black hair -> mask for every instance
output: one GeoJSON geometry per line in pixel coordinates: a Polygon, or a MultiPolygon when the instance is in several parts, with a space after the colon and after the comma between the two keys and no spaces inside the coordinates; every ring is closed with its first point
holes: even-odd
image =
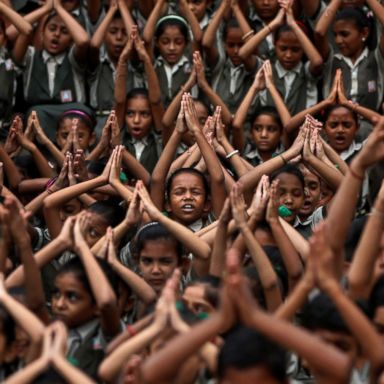
{"type": "Polygon", "coordinates": [[[305,188],[305,184],[304,177],[302,173],[299,168],[295,165],[288,163],[274,172],[270,175],[270,183],[274,180],[280,175],[284,173],[290,174],[296,176],[299,180],[303,187],[304,188],[305,188]]]}
{"type": "Polygon", "coordinates": [[[190,42],[189,41],[189,34],[188,25],[186,21],[182,21],[180,16],[170,17],[173,15],[168,15],[159,20],[158,24],[156,26],[155,34],[154,36],[157,41],[164,32],[167,27],[171,26],[175,26],[179,28],[181,32],[185,39],[186,43],[190,42]]]}
{"type": "Polygon", "coordinates": [[[25,154],[20,154],[12,158],[13,161],[17,167],[21,170],[23,175],[27,178],[36,178],[40,177],[37,169],[30,153],[23,153],[25,154]]]}
{"type": "Polygon", "coordinates": [[[148,99],[149,99],[149,94],[148,89],[141,87],[137,87],[132,89],[127,93],[126,97],[126,101],[127,101],[134,98],[141,97],[148,99]]]}
{"type": "Polygon", "coordinates": [[[43,24],[43,26],[42,30],[44,31],[44,30],[49,22],[55,17],[57,16],[59,17],[58,13],[55,11],[51,11],[53,12],[49,13],[43,24]]]}
{"type": "Polygon", "coordinates": [[[276,43],[280,38],[282,33],[283,34],[285,32],[293,32],[292,28],[288,25],[286,24],[282,24],[284,25],[279,26],[274,33],[273,37],[274,39],[274,43],[276,43]]]}
{"type": "Polygon", "coordinates": [[[331,106],[325,110],[323,120],[324,124],[328,119],[331,113],[335,110],[339,108],[342,108],[347,109],[353,118],[357,126],[357,128],[359,127],[358,114],[354,111],[340,104],[335,104],[331,106]]]}
{"type": "Polygon", "coordinates": [[[1,304],[0,305],[0,317],[1,331],[5,338],[6,344],[6,346],[9,346],[15,339],[15,323],[12,317],[11,316],[1,304]]]}
{"type": "Polygon", "coordinates": [[[255,121],[259,116],[263,115],[267,115],[271,117],[279,127],[282,132],[283,128],[283,125],[279,114],[275,107],[269,106],[263,106],[265,107],[258,108],[255,112],[251,117],[250,120],[252,125],[251,128],[252,130],[255,121]]]}
{"type": "Polygon", "coordinates": [[[76,118],[84,124],[91,131],[89,132],[93,132],[96,124],[96,120],[94,115],[87,112],[83,110],[75,109],[70,109],[70,110],[63,112],[59,117],[57,123],[57,129],[59,129],[64,120],[68,118],[68,119],[72,119],[76,118]]]}
{"type": "Polygon", "coordinates": [[[218,360],[218,376],[221,380],[225,375],[226,369],[232,368],[239,370],[245,370],[254,367],[264,367],[269,373],[273,377],[281,383],[286,383],[286,352],[278,345],[269,340],[255,330],[240,326],[230,331],[225,339],[225,342],[219,353],[218,360]]]}
{"type": "Polygon", "coordinates": [[[120,205],[116,201],[110,200],[97,201],[89,206],[87,209],[88,211],[99,215],[103,217],[103,218],[109,226],[114,227],[118,225],[124,218],[125,214],[124,210],[122,210],[120,205]]]}
{"type": "Polygon", "coordinates": [[[369,32],[366,41],[367,48],[371,50],[375,49],[375,37],[373,31],[373,24],[374,20],[372,17],[368,17],[367,15],[361,7],[348,7],[339,11],[336,15],[334,23],[341,20],[351,21],[356,25],[357,29],[361,32],[364,28],[368,28],[369,32]]]}
{"type": "Polygon", "coordinates": [[[184,254],[183,244],[177,240],[163,225],[157,222],[150,222],[145,225],[139,229],[134,240],[132,250],[135,258],[138,260],[141,252],[145,245],[146,241],[155,241],[161,239],[163,239],[174,243],[178,258],[179,264],[184,254]]]}
{"type": "Polygon", "coordinates": [[[97,175],[101,175],[107,163],[107,159],[99,159],[97,160],[92,160],[87,163],[87,169],[89,173],[97,175]]]}
{"type": "Polygon", "coordinates": [[[228,30],[232,28],[240,28],[240,26],[236,18],[230,18],[225,24],[223,29],[222,36],[223,40],[225,40],[227,38],[228,30]]]}
{"type": "MultiPolygon", "coordinates": [[[[87,292],[89,292],[92,297],[92,300],[95,301],[93,296],[91,287],[83,264],[78,257],[74,257],[62,266],[58,271],[55,277],[55,280],[60,276],[71,273],[75,275],[76,279],[81,283],[87,292]]],[[[96,257],[95,259],[99,265],[106,277],[114,292],[117,297],[118,294],[118,288],[120,283],[120,279],[116,273],[112,269],[106,260],[96,257]]]]}
{"type": "Polygon", "coordinates": [[[210,193],[210,190],[208,182],[204,174],[198,170],[190,167],[191,168],[180,168],[173,172],[166,182],[166,198],[169,200],[170,195],[173,181],[179,174],[187,173],[192,174],[198,176],[202,180],[205,192],[206,192],[205,199],[206,202],[208,198],[210,193]]]}
{"type": "Polygon", "coordinates": [[[208,275],[203,277],[199,277],[191,281],[186,287],[187,288],[189,287],[202,286],[204,290],[204,298],[213,308],[217,309],[219,305],[219,286],[221,282],[219,278],[212,275],[208,275]]]}
{"type": "Polygon", "coordinates": [[[347,334],[352,334],[335,306],[328,296],[322,293],[320,293],[310,301],[303,306],[302,315],[302,325],[306,328],[312,331],[321,330],[327,330],[335,332],[341,332],[347,334]]]}

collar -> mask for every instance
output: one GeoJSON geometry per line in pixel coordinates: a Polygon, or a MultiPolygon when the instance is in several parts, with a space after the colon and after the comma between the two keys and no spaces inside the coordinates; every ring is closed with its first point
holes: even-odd
{"type": "Polygon", "coordinates": [[[176,63],[172,66],[169,65],[162,56],[160,56],[156,59],[155,63],[155,67],[165,66],[172,69],[180,68],[181,67],[185,65],[183,64],[189,63],[189,60],[184,54],[177,63],[176,63]]]}
{"type": "Polygon", "coordinates": [[[145,145],[148,145],[149,141],[149,135],[146,136],[140,139],[135,138],[131,136],[130,135],[128,141],[132,144],[141,143],[145,145]]]}
{"type": "Polygon", "coordinates": [[[79,7],[75,9],[70,12],[71,14],[72,15],[78,17],[80,16],[80,7],[79,7]]]}
{"type": "Polygon", "coordinates": [[[299,75],[302,68],[302,62],[301,62],[295,66],[292,70],[287,70],[284,68],[282,66],[278,60],[277,60],[275,64],[276,71],[280,79],[285,77],[288,73],[292,73],[293,72],[298,75],[299,75]]]}
{"type": "Polygon", "coordinates": [[[252,6],[249,14],[249,18],[251,21],[260,23],[263,27],[266,25],[264,22],[257,13],[255,9],[252,6]]]}
{"type": "Polygon", "coordinates": [[[52,55],[48,52],[45,50],[42,51],[42,57],[45,65],[46,63],[47,65],[48,60],[52,58],[60,65],[62,64],[66,55],[66,52],[63,52],[57,55],[52,55]]]}
{"type": "Polygon", "coordinates": [[[114,72],[116,69],[116,68],[113,63],[110,59],[107,52],[106,48],[103,46],[100,53],[100,62],[105,63],[107,63],[111,68],[114,72]]]}
{"type": "Polygon", "coordinates": [[[365,141],[361,143],[356,143],[354,140],[349,147],[349,148],[344,151],[341,154],[340,152],[340,156],[344,161],[350,158],[353,154],[361,149],[365,143],[365,141]]]}
{"type": "MultiPolygon", "coordinates": [[[[263,162],[263,161],[257,148],[253,145],[252,144],[251,150],[247,153],[245,155],[246,158],[253,159],[257,159],[261,161],[259,162],[263,162]]],[[[280,141],[280,143],[273,154],[272,153],[272,158],[275,157],[281,153],[284,152],[284,148],[282,143],[280,141]]]]}
{"type": "Polygon", "coordinates": [[[350,58],[346,57],[339,53],[335,54],[334,56],[340,60],[342,60],[352,69],[358,66],[360,62],[366,58],[369,54],[369,51],[367,47],[365,47],[365,48],[361,54],[358,58],[355,63],[352,63],[352,61],[350,58]]]}
{"type": "Polygon", "coordinates": [[[199,219],[193,223],[188,226],[188,228],[192,230],[194,232],[196,232],[202,229],[204,225],[203,222],[203,221],[201,218],[199,219]]]}
{"type": "Polygon", "coordinates": [[[206,12],[203,18],[199,23],[200,27],[202,30],[206,27],[208,26],[210,20],[207,14],[206,12]]]}
{"type": "Polygon", "coordinates": [[[75,337],[80,337],[82,342],[86,339],[86,337],[95,331],[95,330],[99,325],[99,319],[96,318],[80,326],[70,330],[70,336],[75,337]]]}

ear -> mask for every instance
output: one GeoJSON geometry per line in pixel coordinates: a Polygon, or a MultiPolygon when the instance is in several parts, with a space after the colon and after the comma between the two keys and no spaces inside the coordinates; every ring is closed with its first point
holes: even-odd
{"type": "Polygon", "coordinates": [[[180,261],[179,263],[179,267],[183,276],[187,275],[190,270],[192,263],[191,259],[187,256],[182,256],[180,261]]]}
{"type": "Polygon", "coordinates": [[[370,28],[366,27],[364,27],[361,31],[361,33],[364,39],[366,40],[368,37],[370,32],[370,28]]]}
{"type": "Polygon", "coordinates": [[[207,198],[204,204],[204,207],[203,212],[207,214],[210,212],[212,206],[210,198],[207,198]]]}
{"type": "Polygon", "coordinates": [[[166,198],[165,204],[164,206],[166,211],[170,213],[172,212],[172,210],[168,200],[168,198],[166,198]]]}

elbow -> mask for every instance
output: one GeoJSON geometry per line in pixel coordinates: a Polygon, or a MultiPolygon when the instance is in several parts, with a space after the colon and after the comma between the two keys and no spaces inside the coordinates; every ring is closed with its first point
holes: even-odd
{"type": "Polygon", "coordinates": [[[102,379],[104,383],[105,382],[108,383],[112,382],[112,377],[109,366],[108,358],[104,360],[99,367],[98,372],[98,377],[102,379]]]}
{"type": "Polygon", "coordinates": [[[23,34],[27,36],[30,36],[32,34],[33,30],[33,28],[31,24],[30,23],[26,23],[26,24],[23,29],[23,34]]]}
{"type": "Polygon", "coordinates": [[[100,299],[98,302],[98,306],[99,310],[103,313],[111,313],[111,311],[116,311],[117,305],[117,301],[116,296],[112,293],[110,294],[108,294],[101,298],[100,299]]]}
{"type": "Polygon", "coordinates": [[[325,31],[317,27],[316,27],[314,31],[314,40],[316,44],[321,40],[323,40],[326,36],[327,31],[325,31]]]}
{"type": "Polygon", "coordinates": [[[84,35],[83,37],[78,40],[76,44],[77,48],[83,51],[88,50],[90,45],[90,41],[89,40],[88,35],[84,35]]]}

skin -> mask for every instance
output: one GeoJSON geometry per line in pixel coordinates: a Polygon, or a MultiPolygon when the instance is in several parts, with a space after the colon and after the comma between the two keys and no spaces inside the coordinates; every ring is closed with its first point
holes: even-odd
{"type": "Polygon", "coordinates": [[[282,129],[281,127],[272,116],[266,114],[262,114],[257,117],[254,121],[251,131],[251,138],[263,159],[269,159],[276,149],[280,142],[282,129]]]}
{"type": "Polygon", "coordinates": [[[350,110],[344,107],[340,107],[333,110],[329,115],[326,121],[325,126],[325,131],[330,145],[336,152],[340,153],[349,148],[353,141],[358,129],[357,123],[356,123],[350,110]]]}
{"type": "Polygon", "coordinates": [[[173,272],[177,267],[179,258],[177,252],[175,241],[168,239],[158,239],[154,240],[146,240],[139,256],[139,269],[144,280],[154,289],[156,293],[160,294],[166,282],[171,276],[173,272]]]}
{"type": "Polygon", "coordinates": [[[104,236],[106,232],[109,225],[104,218],[104,217],[96,213],[88,211],[89,223],[87,230],[84,235],[84,238],[87,244],[90,248],[102,237],[104,236]]]}
{"type": "Polygon", "coordinates": [[[238,66],[242,64],[242,61],[239,55],[239,51],[243,44],[242,36],[242,32],[240,28],[230,27],[232,28],[228,28],[226,36],[224,40],[224,45],[225,51],[227,55],[232,62],[234,66],[238,66]]]}
{"type": "Polygon", "coordinates": [[[128,38],[126,30],[122,19],[120,18],[112,20],[107,30],[104,41],[109,58],[113,61],[113,63],[117,64],[118,60],[123,49],[126,44],[128,38]]]}
{"type": "Polygon", "coordinates": [[[299,212],[300,218],[304,219],[311,215],[318,205],[321,195],[321,189],[320,180],[318,176],[311,172],[306,168],[302,167],[301,170],[304,176],[305,184],[305,196],[304,203],[299,212]]]}
{"type": "Polygon", "coordinates": [[[383,341],[384,343],[384,306],[380,306],[376,308],[373,319],[373,322],[383,341]]]}
{"type": "Polygon", "coordinates": [[[192,224],[203,216],[209,209],[209,205],[206,199],[206,191],[203,182],[199,176],[189,173],[180,173],[173,179],[167,210],[170,212],[173,219],[186,225],[192,224]]]}
{"type": "Polygon", "coordinates": [[[61,53],[66,51],[70,46],[72,42],[72,38],[67,27],[58,15],[52,17],[49,21],[45,26],[43,32],[43,48],[48,52],[53,55],[57,55],[61,53]]]}
{"type": "Polygon", "coordinates": [[[280,205],[284,205],[292,211],[292,215],[284,218],[284,219],[290,223],[294,222],[295,218],[302,206],[304,201],[304,193],[303,186],[301,182],[298,177],[292,174],[287,173],[283,173],[277,176],[278,181],[279,179],[278,191],[279,201],[280,205]]]}
{"type": "Polygon", "coordinates": [[[198,284],[196,285],[190,286],[185,289],[183,296],[183,302],[193,313],[198,314],[203,312],[206,313],[213,313],[214,309],[210,303],[206,300],[205,295],[205,286],[202,284],[198,284]]]}
{"type": "Polygon", "coordinates": [[[159,37],[156,44],[161,56],[165,59],[168,64],[172,66],[176,64],[182,57],[187,44],[186,40],[184,36],[180,30],[178,26],[171,26],[166,27],[163,32],[159,37]]]}
{"type": "MultiPolygon", "coordinates": [[[[79,145],[81,149],[86,150],[95,142],[95,134],[91,131],[89,127],[79,119],[77,128],[79,145]]],[[[56,134],[56,141],[60,149],[64,148],[66,144],[68,136],[72,128],[72,124],[73,118],[65,118],[60,124],[56,134]]]]}
{"type": "Polygon", "coordinates": [[[90,294],[86,289],[82,282],[78,280],[74,273],[64,273],[58,275],[55,280],[55,290],[52,296],[51,302],[52,306],[52,313],[54,317],[64,322],[68,328],[74,328],[86,323],[95,317],[97,308],[90,294]]]}
{"type": "Polygon", "coordinates": [[[252,384],[256,383],[271,384],[281,384],[281,382],[275,378],[271,374],[266,367],[259,365],[255,365],[257,366],[242,369],[238,369],[231,367],[226,368],[224,373],[224,377],[218,382],[221,384],[252,384]]]}
{"type": "Polygon", "coordinates": [[[63,0],[62,3],[63,7],[69,12],[70,12],[79,7],[79,1],[77,0],[63,0]]]}
{"type": "Polygon", "coordinates": [[[300,43],[293,31],[286,31],[281,33],[275,43],[275,50],[276,56],[278,60],[284,69],[291,70],[297,66],[301,62],[303,55],[303,50],[300,43]]]}
{"type": "Polygon", "coordinates": [[[341,54],[351,59],[353,64],[361,54],[365,47],[365,43],[362,38],[367,38],[368,34],[368,29],[366,28],[359,30],[354,22],[349,20],[339,20],[334,23],[333,30],[335,37],[335,42],[339,49],[341,54]]]}
{"type": "Polygon", "coordinates": [[[272,20],[276,15],[279,9],[279,5],[277,0],[252,0],[252,3],[254,7],[256,12],[259,16],[264,22],[268,22],[272,20]]]}
{"type": "MultiPolygon", "coordinates": [[[[195,106],[198,119],[201,126],[204,126],[205,122],[209,115],[208,109],[207,108],[204,104],[197,100],[194,100],[194,104],[195,106]]],[[[190,147],[191,146],[195,143],[195,139],[192,133],[188,130],[183,134],[182,138],[182,142],[188,146],[190,147]]]]}
{"type": "Polygon", "coordinates": [[[187,0],[188,5],[190,9],[196,17],[199,22],[204,18],[207,8],[209,2],[206,0],[187,0]]]}
{"type": "Polygon", "coordinates": [[[133,138],[140,139],[148,135],[151,129],[152,125],[152,115],[148,99],[142,96],[136,96],[138,97],[131,98],[127,100],[126,109],[125,121],[128,131],[133,138]]]}
{"type": "Polygon", "coordinates": [[[73,216],[79,213],[82,209],[82,205],[80,201],[76,199],[72,199],[63,206],[61,207],[60,212],[60,220],[64,223],[67,218],[71,216],[73,216]]]}

